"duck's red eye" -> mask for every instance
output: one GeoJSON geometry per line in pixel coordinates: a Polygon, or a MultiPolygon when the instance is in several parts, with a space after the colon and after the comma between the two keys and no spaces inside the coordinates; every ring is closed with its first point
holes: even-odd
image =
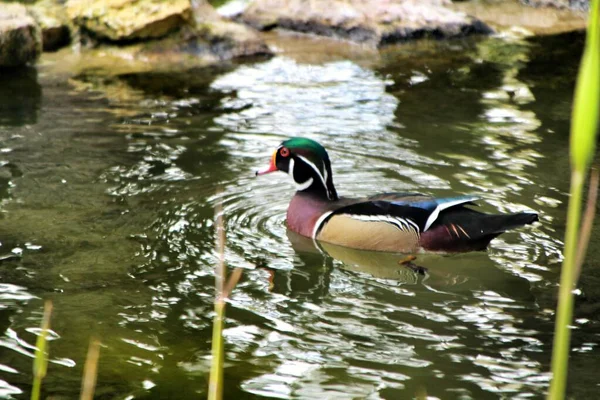
{"type": "Polygon", "coordinates": [[[288,148],[284,147],[283,146],[280,150],[280,155],[283,157],[288,157],[290,154],[290,152],[288,148]]]}

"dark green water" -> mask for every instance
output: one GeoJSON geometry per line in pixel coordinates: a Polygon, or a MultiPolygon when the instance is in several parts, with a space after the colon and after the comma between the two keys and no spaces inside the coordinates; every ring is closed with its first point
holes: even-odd
{"type": "MultiPolygon", "coordinates": [[[[0,73],[0,279],[0,397],[28,398],[31,382],[32,355],[45,298],[54,301],[50,365],[43,396],[54,399],[77,398],[85,355],[91,336],[102,340],[97,393],[99,399],[180,399],[205,398],[208,378],[215,260],[213,214],[216,203],[223,202],[226,215],[228,266],[247,268],[227,308],[225,391],[227,399],[262,398],[401,399],[425,392],[434,399],[542,398],[547,388],[555,305],[568,187],[568,132],[571,95],[582,43],[579,34],[526,40],[508,36],[445,42],[422,42],[385,49],[378,55],[351,48],[339,53],[327,47],[281,43],[284,52],[271,59],[182,72],[108,75],[88,70],[69,79],[55,71],[63,56],[44,59],[37,71],[0,73]],[[285,232],[285,211],[294,186],[284,174],[255,178],[253,171],[267,163],[273,147],[288,136],[309,136],[328,147],[339,193],[362,196],[380,191],[418,191],[439,195],[479,193],[481,210],[492,211],[538,211],[542,224],[506,234],[492,243],[489,252],[450,256],[419,256],[418,263],[429,270],[424,277],[397,265],[399,256],[370,254],[327,247],[331,257],[319,253],[310,243],[285,232]]],[[[598,389],[600,327],[596,279],[600,255],[593,240],[584,273],[574,326],[570,391],[580,398],[592,398],[598,389]]]]}

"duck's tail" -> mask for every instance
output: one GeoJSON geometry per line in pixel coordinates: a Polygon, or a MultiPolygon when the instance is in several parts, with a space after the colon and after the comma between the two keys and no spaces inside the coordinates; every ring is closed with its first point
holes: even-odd
{"type": "Polygon", "coordinates": [[[487,247],[491,240],[504,232],[538,221],[538,215],[534,213],[496,214],[486,214],[464,207],[457,207],[444,212],[432,227],[427,231],[423,233],[421,241],[423,247],[428,250],[435,251],[460,252],[464,251],[483,250],[487,247]]]}
{"type": "Polygon", "coordinates": [[[488,234],[492,234],[495,233],[500,234],[506,231],[530,224],[539,220],[537,213],[516,213],[514,214],[497,215],[491,214],[480,214],[475,225],[479,225],[484,232],[488,234]]]}

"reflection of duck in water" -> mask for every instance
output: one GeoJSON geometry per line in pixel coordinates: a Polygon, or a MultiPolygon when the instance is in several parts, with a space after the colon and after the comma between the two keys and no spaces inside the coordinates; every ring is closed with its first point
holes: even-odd
{"type": "Polygon", "coordinates": [[[341,266],[345,269],[369,274],[377,278],[390,279],[409,284],[417,284],[418,277],[414,269],[406,268],[407,264],[403,264],[399,261],[405,260],[403,256],[396,253],[386,252],[377,252],[353,249],[324,242],[317,242],[311,239],[300,235],[288,229],[287,235],[294,249],[302,258],[306,258],[311,254],[319,254],[328,256],[343,263],[341,266]]]}
{"type": "Polygon", "coordinates": [[[320,272],[313,266],[320,265],[330,257],[338,261],[335,265],[347,271],[367,274],[375,278],[392,280],[402,285],[420,286],[434,292],[450,292],[454,294],[466,294],[476,290],[489,290],[501,293],[512,291],[519,294],[525,298],[529,298],[529,282],[502,269],[493,267],[493,261],[485,254],[466,254],[452,257],[436,254],[426,254],[418,258],[424,275],[403,263],[406,257],[398,253],[369,251],[350,248],[317,241],[300,235],[288,229],[287,235],[296,253],[305,264],[314,267],[308,269],[308,273],[313,272],[319,274],[326,271],[326,278],[320,276],[316,281],[325,279],[329,283],[331,270],[329,266],[320,272]],[[483,265],[487,265],[491,268],[485,268],[486,274],[480,274],[483,265]]]}
{"type": "Polygon", "coordinates": [[[293,138],[283,142],[274,152],[269,166],[256,174],[261,175],[279,170],[288,173],[296,183],[297,191],[290,203],[287,214],[287,222],[289,229],[301,235],[324,242],[359,249],[392,252],[412,253],[421,252],[461,252],[485,249],[491,240],[507,230],[537,221],[537,213],[523,213],[500,215],[485,214],[466,207],[478,198],[467,196],[439,199],[415,193],[386,193],[361,199],[339,198],[333,183],[331,166],[327,152],[318,142],[304,138],[293,138]]]}

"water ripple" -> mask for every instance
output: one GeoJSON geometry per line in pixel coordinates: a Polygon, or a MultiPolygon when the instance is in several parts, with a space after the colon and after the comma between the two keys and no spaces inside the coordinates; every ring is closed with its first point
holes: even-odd
{"type": "MultiPolygon", "coordinates": [[[[123,159],[102,173],[99,180],[121,215],[135,216],[135,233],[127,236],[138,247],[136,256],[124,255],[128,289],[132,280],[136,290],[119,292],[115,314],[118,338],[109,342],[113,352],[123,351],[121,370],[134,374],[134,389],[157,397],[174,387],[195,394],[203,393],[210,355],[210,334],[213,314],[215,247],[214,208],[222,204],[227,237],[226,265],[246,269],[228,304],[226,326],[227,372],[233,399],[251,395],[279,398],[404,398],[425,391],[432,399],[542,396],[547,386],[548,343],[552,313],[540,301],[539,292],[549,297],[555,290],[556,265],[561,259],[560,215],[566,200],[564,185],[546,183],[539,171],[555,149],[540,130],[545,123],[535,109],[536,93],[519,75],[531,47],[523,43],[479,40],[451,61],[430,57],[426,64],[401,54],[378,72],[349,61],[303,63],[284,56],[238,66],[192,93],[188,87],[178,88],[179,97],[150,92],[145,100],[127,104],[118,124],[106,125],[118,133],[123,159]],[[494,241],[489,252],[450,256],[420,255],[416,262],[426,270],[423,276],[399,264],[398,256],[356,252],[323,244],[319,251],[307,238],[297,238],[285,228],[286,209],[294,190],[285,173],[256,178],[252,172],[267,163],[274,146],[289,136],[306,136],[322,142],[330,152],[339,193],[359,196],[384,191],[414,190],[439,195],[478,193],[482,210],[501,212],[537,211],[544,224],[509,233],[494,241]]],[[[8,331],[1,346],[31,358],[31,346],[8,331]]],[[[592,354],[598,337],[587,337],[576,346],[576,354],[592,354]]],[[[577,329],[593,331],[595,322],[578,320],[577,329]]],[[[4,289],[16,301],[29,301],[18,290],[4,289]]]]}

